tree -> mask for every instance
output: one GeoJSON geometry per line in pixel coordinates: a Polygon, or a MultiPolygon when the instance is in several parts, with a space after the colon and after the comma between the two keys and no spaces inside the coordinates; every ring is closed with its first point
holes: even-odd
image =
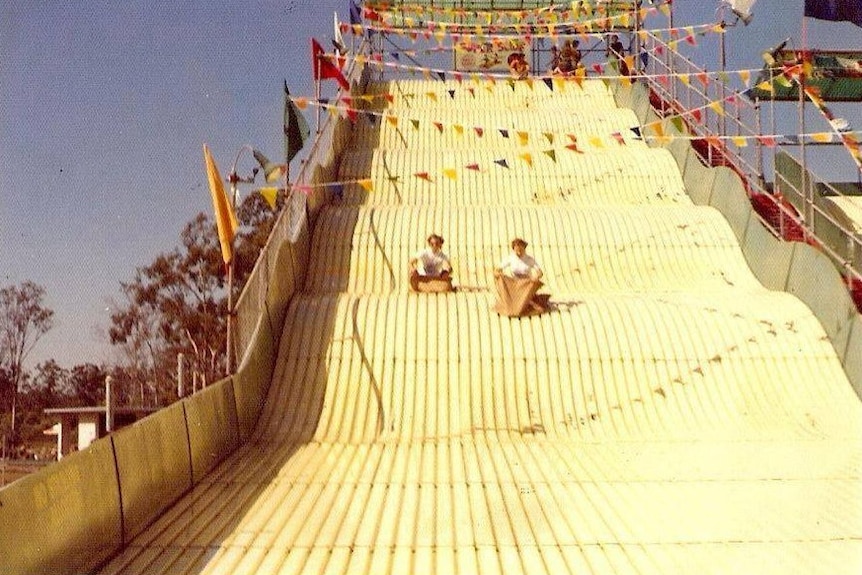
{"type": "Polygon", "coordinates": [[[46,289],[30,281],[26,281],[17,286],[10,286],[0,289],[0,365],[8,371],[8,378],[2,378],[9,390],[4,394],[10,398],[11,408],[11,431],[13,442],[16,438],[16,415],[18,391],[23,379],[23,363],[36,344],[52,328],[54,312],[43,304],[46,289]]]}
{"type": "MultiPolygon", "coordinates": [[[[227,279],[214,222],[201,212],[187,223],[180,236],[181,245],[167,253],[159,254],[151,264],[137,269],[131,281],[120,283],[125,302],[114,309],[108,334],[111,342],[121,351],[126,372],[137,384],[140,404],[147,404],[146,397],[154,395],[163,402],[175,397],[176,354],[182,353],[191,360],[193,375],[202,386],[215,381],[221,376],[226,343],[227,279]]],[[[235,240],[234,281],[234,301],[240,292],[271,230],[275,217],[259,194],[252,194],[243,201],[238,210],[238,218],[242,227],[235,240]]]]}

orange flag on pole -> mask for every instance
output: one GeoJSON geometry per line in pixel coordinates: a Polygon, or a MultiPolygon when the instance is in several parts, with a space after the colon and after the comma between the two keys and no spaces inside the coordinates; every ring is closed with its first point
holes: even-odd
{"type": "Polygon", "coordinates": [[[238,223],[232,207],[224,190],[223,181],[208,147],[205,143],[203,148],[207,174],[211,193],[223,260],[226,265],[232,260],[233,241],[238,227],[238,223]]]}

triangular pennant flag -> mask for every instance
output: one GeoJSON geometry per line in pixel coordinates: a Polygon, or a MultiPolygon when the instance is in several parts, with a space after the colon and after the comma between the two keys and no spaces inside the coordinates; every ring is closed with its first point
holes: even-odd
{"type": "Polygon", "coordinates": [[[448,90],[448,94],[449,94],[451,99],[455,99],[455,92],[457,92],[453,89],[449,89],[451,90],[448,90]]]}
{"type": "Polygon", "coordinates": [[[767,81],[765,81],[758,84],[757,84],[756,88],[762,91],[769,92],[774,92],[774,88],[771,82],[767,81]]]}
{"type": "Polygon", "coordinates": [[[690,86],[690,79],[688,74],[679,74],[678,77],[681,82],[686,86],[690,86]]]}
{"type": "Polygon", "coordinates": [[[620,132],[614,132],[610,135],[616,140],[619,145],[626,145],[626,144],[625,140],[620,132]]]}
{"type": "Polygon", "coordinates": [[[820,143],[827,143],[833,141],[833,133],[829,132],[824,132],[822,133],[812,133],[811,136],[812,141],[820,143]]]}
{"type": "Polygon", "coordinates": [[[420,121],[417,119],[410,119],[411,123],[414,129],[418,131],[420,126],[420,121]]]}
{"type": "Polygon", "coordinates": [[[695,109],[691,111],[691,115],[694,120],[698,123],[702,123],[702,111],[699,109],[695,109]]]}
{"type": "Polygon", "coordinates": [[[474,130],[478,137],[483,137],[484,133],[484,129],[481,127],[474,127],[474,130]]]}
{"type": "Polygon", "coordinates": [[[391,124],[392,126],[397,127],[398,125],[398,118],[397,116],[387,115],[386,118],[387,122],[391,124]]]}
{"type": "Polygon", "coordinates": [[[303,147],[310,134],[310,129],[304,116],[295,103],[291,98],[286,81],[284,81],[284,101],[283,124],[283,131],[285,158],[285,162],[288,163],[294,158],[303,147]]]}
{"type": "Polygon", "coordinates": [[[543,77],[542,80],[546,86],[547,86],[550,91],[554,91],[553,83],[553,79],[550,77],[543,77]]]}
{"type": "Polygon", "coordinates": [[[543,153],[547,155],[552,161],[556,163],[556,153],[554,149],[550,149],[548,150],[544,150],[543,153]]]}
{"type": "Polygon", "coordinates": [[[314,80],[327,79],[336,79],[344,90],[350,90],[350,84],[344,76],[340,69],[327,58],[322,47],[316,40],[312,38],[312,63],[313,65],[312,72],[314,80]]]}
{"type": "Polygon", "coordinates": [[[674,116],[670,118],[671,122],[678,132],[685,133],[685,124],[683,118],[679,116],[674,116]]]}
{"type": "Polygon", "coordinates": [[[731,140],[737,147],[745,147],[748,145],[747,138],[742,136],[735,136],[731,138],[731,140]]]}
{"type": "Polygon", "coordinates": [[[509,131],[505,129],[499,129],[499,133],[500,133],[502,137],[508,139],[509,137],[509,131]]]}
{"type": "Polygon", "coordinates": [[[601,149],[605,147],[603,142],[601,138],[597,136],[592,136],[589,138],[589,142],[592,147],[601,149]]]}
{"type": "Polygon", "coordinates": [[[441,71],[438,71],[437,74],[439,80],[444,81],[446,80],[446,76],[445,72],[441,71]]]}
{"type": "Polygon", "coordinates": [[[371,179],[362,179],[357,181],[357,184],[361,187],[367,192],[369,192],[373,191],[373,183],[371,179]]]}
{"type": "Polygon", "coordinates": [[[443,131],[443,124],[435,121],[436,122],[432,122],[433,124],[438,130],[441,134],[443,131]]]}
{"type": "Polygon", "coordinates": [[[554,134],[550,132],[545,132],[543,134],[550,144],[554,144],[554,134]]]}
{"type": "Polygon", "coordinates": [[[419,173],[414,173],[414,176],[421,179],[425,180],[429,182],[433,182],[428,172],[417,172],[419,173]]]}
{"type": "Polygon", "coordinates": [[[531,153],[527,152],[523,153],[518,156],[522,159],[531,167],[533,166],[533,162],[531,153]]]}
{"type": "Polygon", "coordinates": [[[633,127],[629,129],[633,132],[634,136],[635,134],[636,139],[642,139],[641,127],[633,127]]]}
{"type": "Polygon", "coordinates": [[[710,108],[718,114],[718,115],[723,116],[725,115],[725,112],[722,106],[720,101],[714,101],[709,104],[709,108],[710,108]]]}
{"type": "Polygon", "coordinates": [[[519,139],[520,145],[525,146],[529,143],[529,133],[525,131],[518,131],[517,134],[519,139]]]}
{"type": "Polygon", "coordinates": [[[479,171],[480,169],[478,164],[477,163],[473,163],[466,166],[465,165],[466,169],[467,169],[475,171],[479,171]]]}
{"type": "Polygon", "coordinates": [[[494,163],[508,169],[509,167],[508,163],[506,159],[497,159],[499,160],[494,160],[494,163]]]}
{"type": "Polygon", "coordinates": [[[457,176],[457,171],[453,168],[444,168],[443,171],[444,176],[452,180],[456,180],[457,176]]]}
{"type": "Polygon", "coordinates": [[[464,127],[461,125],[455,124],[454,126],[453,124],[453,129],[456,133],[457,135],[462,136],[463,136],[464,131],[464,127]]]}
{"type": "Polygon", "coordinates": [[[433,101],[433,102],[437,102],[438,100],[437,95],[435,92],[431,91],[427,92],[426,93],[427,97],[433,101]]]}
{"type": "Polygon", "coordinates": [[[277,205],[277,199],[279,188],[275,187],[262,187],[257,190],[268,204],[272,210],[275,210],[277,205]]]}

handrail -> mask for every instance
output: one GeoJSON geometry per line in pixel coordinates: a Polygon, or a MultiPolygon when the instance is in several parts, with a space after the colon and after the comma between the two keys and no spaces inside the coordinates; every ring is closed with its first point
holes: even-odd
{"type": "Polygon", "coordinates": [[[659,116],[679,116],[692,136],[699,151],[711,165],[724,165],[735,171],[742,179],[750,196],[759,194],[770,201],[780,213],[779,230],[758,212],[758,217],[778,235],[787,238],[784,222],[791,222],[803,230],[803,239],[815,245],[829,255],[849,284],[862,281],[862,234],[850,229],[825,210],[816,197],[818,186],[824,187],[836,196],[847,197],[840,190],[824,181],[806,169],[807,190],[801,190],[781,176],[775,168],[777,145],[765,145],[762,136],[759,102],[752,102],[740,92],[729,91],[720,79],[709,80],[706,72],[653,33],[641,33],[643,50],[653,56],[647,60],[643,80],[656,97],[653,104],[659,116]],[[770,151],[775,184],[772,190],[766,183],[764,167],[764,146],[770,151]],[[727,145],[727,140],[720,137],[728,134],[745,137],[746,147],[727,145]],[[840,240],[830,242],[823,234],[832,235],[838,232],[840,240]],[[696,119],[690,110],[701,110],[696,119]]]}

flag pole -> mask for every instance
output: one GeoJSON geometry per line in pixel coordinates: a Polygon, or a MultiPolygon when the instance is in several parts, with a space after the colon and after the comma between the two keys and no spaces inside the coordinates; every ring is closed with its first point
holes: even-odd
{"type": "MultiPolygon", "coordinates": [[[[235,253],[234,246],[235,238],[231,237],[230,251],[231,257],[228,263],[228,277],[227,288],[228,292],[227,309],[226,360],[225,358],[226,372],[227,376],[231,375],[233,368],[233,318],[234,314],[233,295],[234,272],[235,262],[235,253]]],[[[228,179],[231,186],[231,205],[232,213],[236,215],[237,193],[237,186],[240,181],[247,183],[253,183],[257,173],[257,169],[254,170],[253,175],[249,178],[240,178],[236,170],[237,163],[243,151],[247,150],[254,152],[253,148],[249,145],[245,143],[238,151],[235,157],[228,179]]]]}
{"type": "MultiPolygon", "coordinates": [[[[320,80],[321,74],[321,66],[320,57],[316,58],[314,63],[315,67],[315,97],[317,102],[320,103],[321,93],[321,84],[320,80]]],[[[319,134],[320,130],[321,106],[319,104],[316,108],[316,133],[319,134]]]]}

